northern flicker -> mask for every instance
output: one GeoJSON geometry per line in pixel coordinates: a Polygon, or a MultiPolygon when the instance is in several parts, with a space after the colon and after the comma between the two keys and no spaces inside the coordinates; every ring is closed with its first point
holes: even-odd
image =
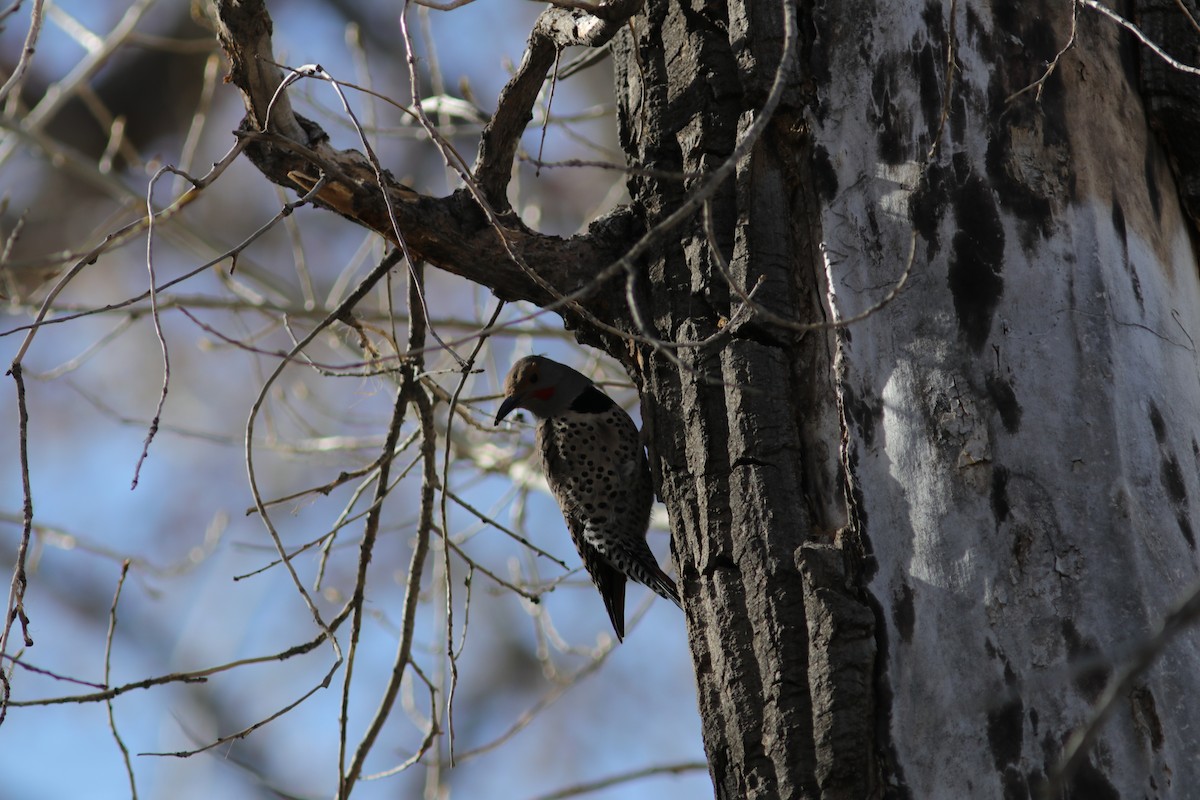
{"type": "Polygon", "coordinates": [[[624,638],[625,580],[634,579],[681,607],[676,584],[659,566],[646,541],[653,494],[648,464],[636,426],[628,414],[584,375],[565,365],[537,355],[520,359],[512,367],[505,381],[504,396],[496,417],[496,425],[515,408],[525,408],[538,418],[537,439],[547,480],[561,510],[584,565],[598,589],[619,640],[624,638]]]}

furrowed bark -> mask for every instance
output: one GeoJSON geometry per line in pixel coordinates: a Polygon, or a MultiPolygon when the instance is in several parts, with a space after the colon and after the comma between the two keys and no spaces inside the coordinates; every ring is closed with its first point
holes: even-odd
{"type": "MultiPolygon", "coordinates": [[[[843,629],[846,607],[807,592],[797,561],[803,543],[818,538],[829,542],[846,521],[836,443],[840,437],[831,379],[831,337],[823,331],[803,335],[759,321],[731,323],[740,302],[720,272],[699,215],[648,258],[645,307],[654,310],[654,327],[675,340],[701,340],[729,323],[735,327],[719,349],[682,349],[683,369],[647,347],[626,362],[641,383],[643,416],[651,435],[654,466],[670,516],[688,613],[706,747],[718,798],[816,797],[846,750],[843,729],[875,731],[870,706],[871,680],[845,692],[824,694],[820,717],[815,719],[809,676],[811,633],[822,648],[843,629]]],[[[779,3],[711,5],[698,12],[670,2],[648,2],[645,22],[614,42],[623,144],[632,162],[662,170],[701,176],[724,161],[764,100],[779,62],[784,24],[779,3]]],[[[711,203],[717,245],[738,283],[771,311],[799,322],[823,321],[815,186],[797,80],[764,135],[711,203]]],[[[657,175],[636,175],[629,180],[631,196],[651,221],[677,205],[703,177],[672,181],[657,175]]],[[[861,634],[871,640],[871,612],[858,600],[850,613],[861,634]]],[[[831,662],[820,652],[822,693],[844,668],[831,662]]],[[[871,738],[854,743],[858,764],[870,763],[871,738]]],[[[859,651],[855,659],[860,674],[872,675],[873,659],[859,651]]],[[[843,560],[843,550],[831,544],[833,561],[843,560]]]]}

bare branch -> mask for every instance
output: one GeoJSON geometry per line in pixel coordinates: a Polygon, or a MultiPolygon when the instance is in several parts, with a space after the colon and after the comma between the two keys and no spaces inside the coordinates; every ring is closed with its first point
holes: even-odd
{"type": "MultiPolygon", "coordinates": [[[[110,681],[112,645],[117,623],[116,611],[122,588],[126,579],[130,565],[130,560],[125,560],[122,564],[120,573],[109,614],[109,625],[105,645],[104,670],[104,682],[107,687],[110,681]]],[[[135,776],[128,749],[118,731],[115,719],[112,698],[107,698],[105,702],[110,730],[121,753],[128,778],[131,796],[131,800],[137,800],[137,792],[135,776]]]]}
{"type": "Polygon", "coordinates": [[[704,771],[708,769],[707,762],[685,762],[674,764],[666,764],[648,767],[615,775],[602,779],[578,784],[547,794],[538,796],[535,800],[562,800],[594,793],[615,786],[641,780],[648,777],[659,775],[675,775],[689,772],[704,771]]]}
{"type": "Polygon", "coordinates": [[[500,95],[497,110],[483,132],[479,151],[473,172],[489,203],[498,210],[508,210],[506,188],[510,178],[514,156],[522,134],[532,117],[533,106],[549,71],[555,64],[562,49],[568,46],[603,47],[642,6],[642,0],[602,0],[583,9],[549,8],[539,16],[530,35],[521,64],[500,95]]]}
{"type": "Polygon", "coordinates": [[[401,391],[417,408],[422,430],[422,452],[424,468],[417,535],[410,563],[404,598],[402,632],[393,665],[393,672],[375,715],[355,754],[349,769],[345,774],[338,797],[345,798],[361,774],[366,757],[385,722],[398,692],[403,674],[410,661],[417,603],[419,598],[422,574],[433,525],[435,493],[438,484],[436,469],[436,432],[434,425],[432,405],[423,390],[414,382],[401,391]]]}
{"type": "MultiPolygon", "coordinates": [[[[12,376],[16,386],[18,414],[19,465],[22,483],[23,498],[23,521],[21,537],[11,582],[2,633],[0,633],[0,654],[6,654],[9,635],[13,624],[18,618],[21,622],[26,646],[32,646],[33,642],[28,633],[28,619],[24,609],[23,602],[27,586],[26,562],[33,521],[33,509],[29,467],[28,444],[28,433],[29,421],[24,383],[21,364],[15,362],[7,373],[12,376]]],[[[5,720],[9,703],[9,682],[5,676],[3,701],[0,705],[0,725],[5,720]]]]}
{"type": "MultiPolygon", "coordinates": [[[[0,104],[4,103],[10,92],[22,82],[34,54],[44,19],[43,14],[44,0],[34,0],[31,12],[30,24],[20,56],[9,77],[0,88],[0,104]]],[[[17,10],[15,5],[10,9],[10,13],[17,10]]]]}
{"type": "Polygon", "coordinates": [[[263,0],[213,0],[214,15],[221,41],[231,63],[230,80],[241,90],[248,115],[240,134],[251,141],[245,152],[269,180],[292,190],[313,188],[316,179],[305,176],[323,174],[330,183],[316,195],[316,203],[348,217],[398,244],[399,231],[414,261],[421,260],[490,288],[503,300],[528,300],[545,306],[554,299],[554,292],[566,293],[587,282],[618,254],[624,237],[605,234],[621,223],[611,218],[596,232],[567,239],[535,233],[514,218],[505,218],[500,236],[466,189],[440,199],[426,197],[395,181],[388,172],[379,173],[357,150],[334,150],[320,126],[293,113],[285,93],[278,93],[284,74],[272,64],[271,22],[263,0]],[[515,253],[555,291],[548,291],[509,255],[515,253]],[[265,130],[262,123],[270,109],[271,125],[265,130]]]}
{"type": "Polygon", "coordinates": [[[1099,13],[1127,30],[1158,57],[1174,69],[1184,73],[1200,77],[1200,67],[1189,65],[1178,60],[1169,54],[1153,41],[1135,24],[1095,0],[1074,0],[1078,3],[1099,13]]]}

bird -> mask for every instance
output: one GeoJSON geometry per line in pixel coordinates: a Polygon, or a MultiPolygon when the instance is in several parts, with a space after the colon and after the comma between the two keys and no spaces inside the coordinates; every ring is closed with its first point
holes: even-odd
{"type": "Polygon", "coordinates": [[[504,382],[504,396],[495,419],[496,426],[516,408],[526,409],[537,418],[537,443],[547,481],[564,517],[572,539],[586,569],[598,589],[618,640],[623,641],[626,579],[637,581],[682,608],[677,585],[659,566],[646,541],[653,494],[648,462],[637,428],[630,416],[587,377],[570,367],[539,355],[531,355],[514,362],[504,382]]]}

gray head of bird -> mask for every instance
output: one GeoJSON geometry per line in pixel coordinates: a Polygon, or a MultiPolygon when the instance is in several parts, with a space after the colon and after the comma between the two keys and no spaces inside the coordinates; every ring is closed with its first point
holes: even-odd
{"type": "Polygon", "coordinates": [[[504,386],[504,399],[499,408],[495,419],[496,425],[516,408],[526,409],[540,419],[552,417],[568,409],[572,403],[584,390],[593,385],[592,381],[574,369],[539,355],[523,357],[513,364],[506,378],[504,386]]]}

